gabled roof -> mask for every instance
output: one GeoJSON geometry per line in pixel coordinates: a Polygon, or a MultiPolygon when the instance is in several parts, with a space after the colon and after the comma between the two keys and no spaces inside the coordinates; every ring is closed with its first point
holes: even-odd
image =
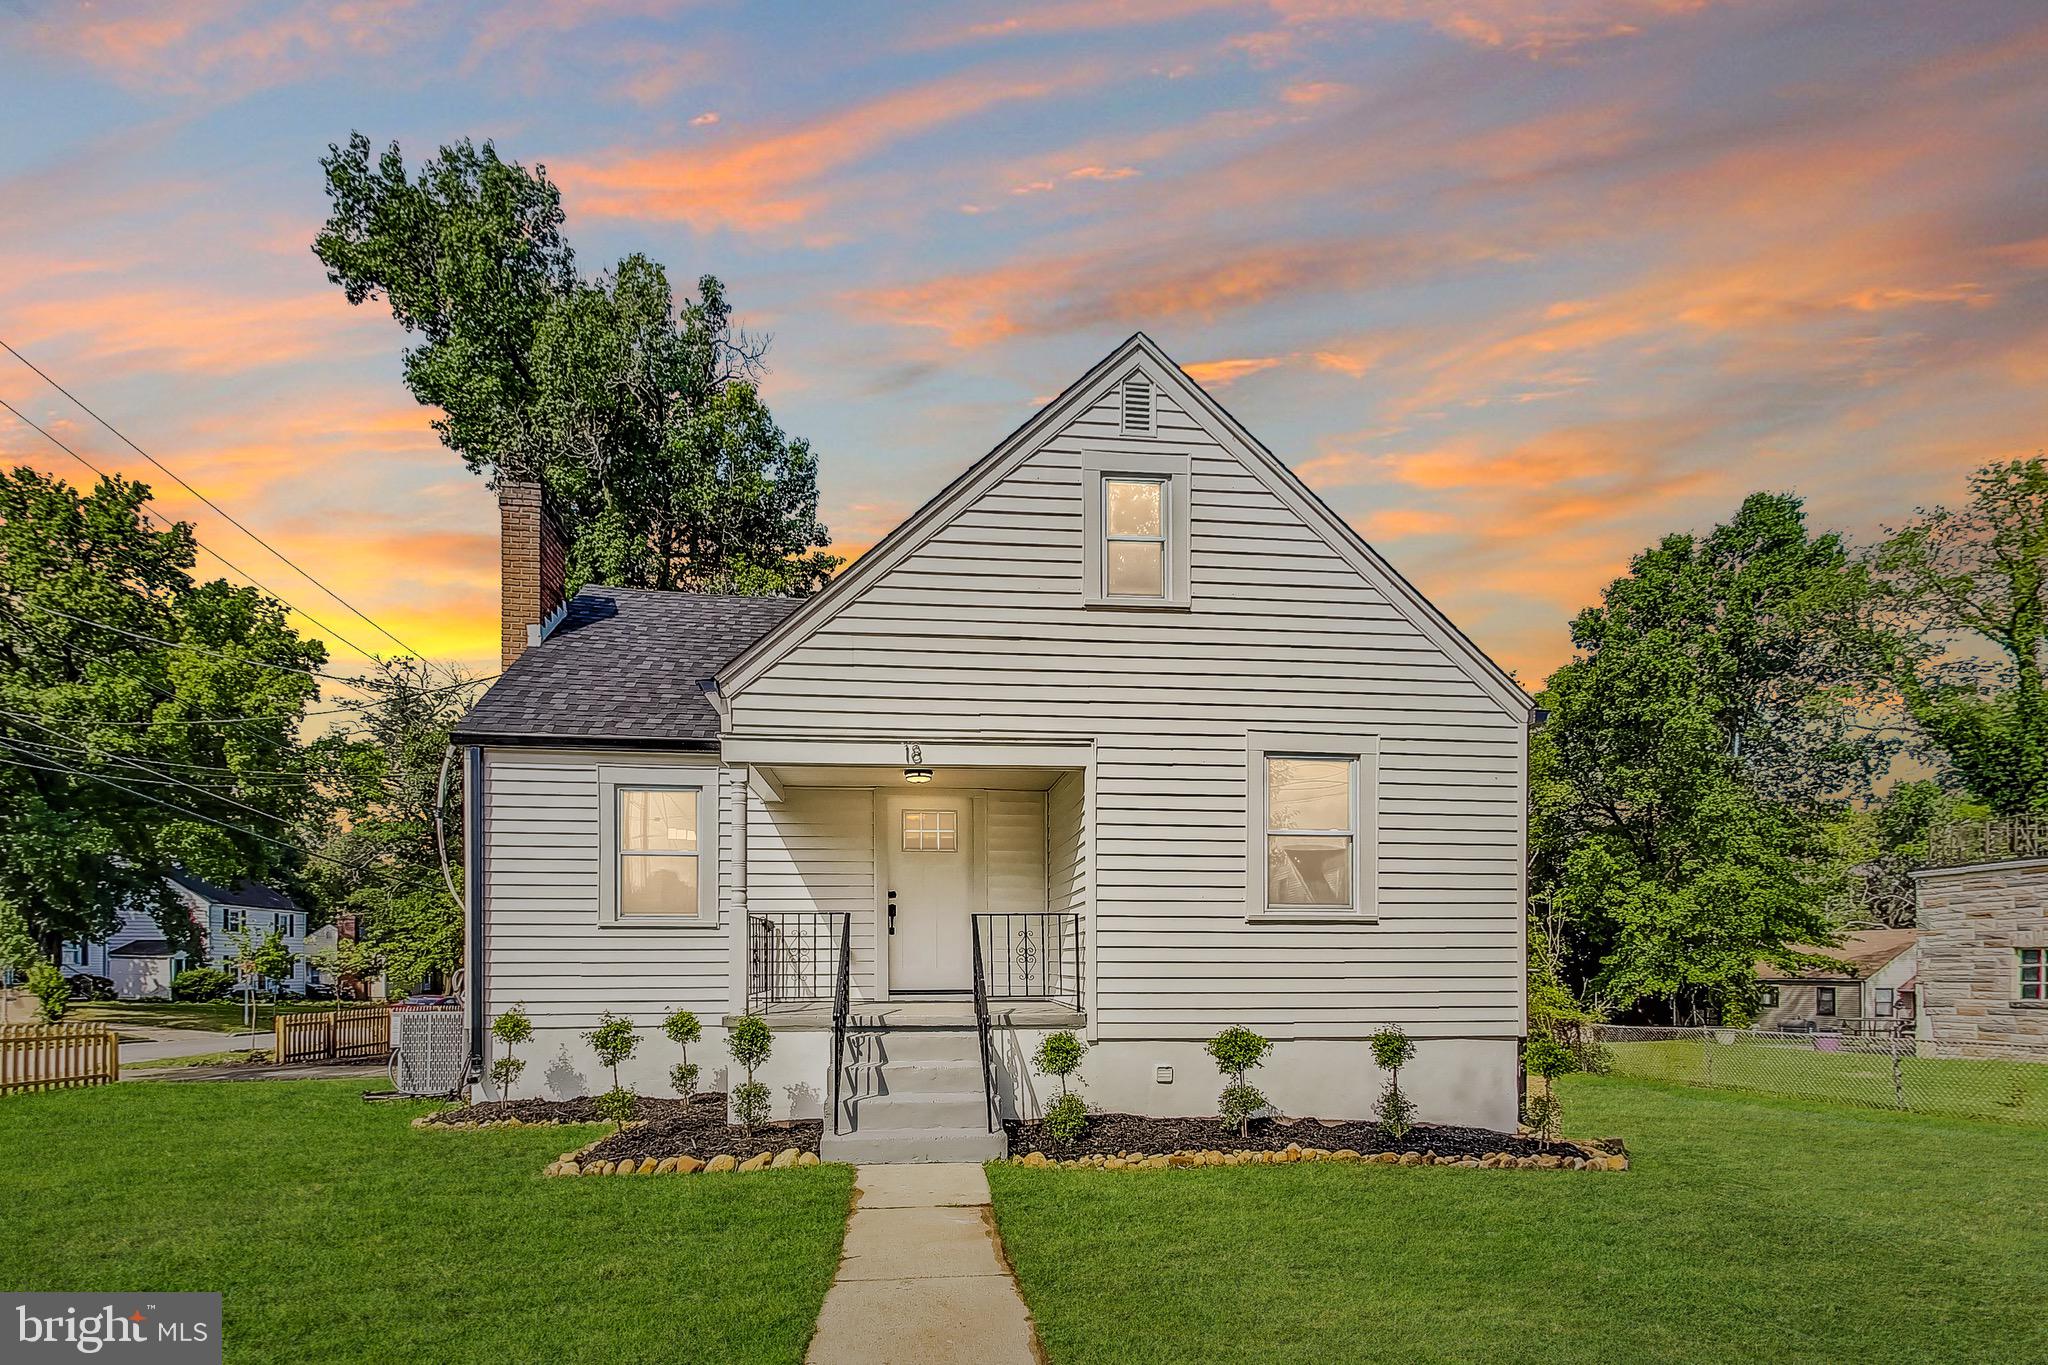
{"type": "Polygon", "coordinates": [[[546,639],[524,651],[457,724],[452,737],[459,743],[575,743],[647,748],[716,748],[720,720],[702,686],[730,658],[782,622],[801,604],[794,599],[587,586],[568,603],[565,619],[546,639]]]}
{"type": "Polygon", "coordinates": [[[814,597],[798,605],[788,620],[751,642],[717,673],[718,685],[727,696],[738,693],[946,525],[956,513],[1028,460],[1045,443],[1135,369],[1144,371],[1158,387],[1177,396],[1183,409],[1295,511],[1467,673],[1477,686],[1513,715],[1528,715],[1533,709],[1532,698],[1389,564],[1290,469],[1251,434],[1142,332],[1134,334],[904,521],[814,597]]]}
{"type": "Polygon", "coordinates": [[[1769,981],[1817,981],[1866,979],[1874,975],[1917,944],[1917,929],[1907,928],[1860,931],[1848,934],[1838,947],[1795,945],[1790,948],[1795,953],[1823,955],[1844,962],[1848,968],[1847,973],[1827,968],[1807,968],[1791,975],[1767,961],[1756,964],[1759,979],[1769,981]]]}
{"type": "Polygon", "coordinates": [[[108,956],[122,958],[152,958],[173,956],[178,950],[162,937],[135,939],[128,943],[109,950],[108,956]]]}
{"type": "Polygon", "coordinates": [[[238,907],[281,911],[299,909],[290,897],[260,883],[240,878],[229,887],[219,886],[183,869],[177,869],[168,874],[168,879],[211,903],[238,907]]]}

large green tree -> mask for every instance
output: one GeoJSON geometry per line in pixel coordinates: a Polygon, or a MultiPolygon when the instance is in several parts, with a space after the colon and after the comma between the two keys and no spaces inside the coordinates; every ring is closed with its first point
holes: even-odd
{"type": "Polygon", "coordinates": [[[351,965],[383,971],[392,985],[409,992],[436,975],[445,983],[459,965],[463,938],[462,914],[450,889],[462,866],[459,771],[449,770],[446,788],[441,784],[451,728],[475,697],[477,686],[458,675],[414,660],[387,662],[364,699],[343,703],[353,713],[350,722],[309,745],[309,760],[330,803],[327,836],[308,875],[328,917],[355,915],[360,952],[351,965]],[[448,877],[441,861],[445,837],[448,877]]]}
{"type": "Polygon", "coordinates": [[[325,662],[323,645],[296,636],[281,605],[255,589],[192,579],[195,544],[189,524],[157,525],[144,514],[149,488],[114,477],[85,492],[27,468],[0,473],[0,899],[48,954],[60,941],[109,933],[124,903],[149,906],[173,941],[196,947],[194,929],[164,888],[163,874],[177,864],[218,880],[290,878],[300,864],[292,843],[311,801],[296,739],[297,725],[318,684],[307,672],[325,662]]]}
{"type": "Polygon", "coordinates": [[[1532,748],[1532,890],[1570,928],[1562,966],[1571,984],[1621,1009],[1659,998],[1674,1018],[1687,1009],[1742,1011],[1760,958],[1792,967],[1812,959],[1790,945],[1830,943],[1835,933],[1824,907],[1836,873],[1826,834],[1847,796],[1867,788],[1886,760],[1886,744],[1857,727],[1859,661],[1852,626],[1867,588],[1837,536],[1809,534],[1797,498],[1759,492],[1707,535],[1673,534],[1645,552],[1572,624],[1575,657],[1552,676],[1542,700],[1551,711],[1532,748]]]}
{"type": "Polygon", "coordinates": [[[704,275],[695,298],[678,301],[661,265],[635,254],[595,277],[582,276],[564,234],[560,194],[541,166],[530,170],[466,139],[443,147],[411,175],[395,142],[377,156],[360,132],[322,159],[332,211],[312,249],[353,304],[381,297],[416,343],[405,354],[405,381],[420,403],[441,409],[435,427],[474,472],[544,482],[571,535],[570,582],[804,596],[820,587],[841,561],[823,551],[830,537],[817,515],[817,459],[805,441],[790,438],[773,422],[756,389],[766,344],[737,330],[720,280],[704,275]]]}
{"type": "Polygon", "coordinates": [[[1899,698],[1928,759],[1951,772],[1969,793],[1998,814],[2048,811],[2048,567],[2048,458],[1987,465],[1972,476],[1965,507],[1921,509],[1912,523],[1888,536],[1869,557],[1879,588],[1876,638],[1880,670],[1899,698]]]}

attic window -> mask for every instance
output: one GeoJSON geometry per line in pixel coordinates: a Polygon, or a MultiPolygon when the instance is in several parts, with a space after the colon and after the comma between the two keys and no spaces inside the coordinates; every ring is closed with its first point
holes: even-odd
{"type": "Polygon", "coordinates": [[[1143,376],[1134,374],[1126,379],[1122,386],[1122,434],[1133,436],[1152,436],[1155,429],[1155,414],[1154,391],[1151,382],[1143,376]]]}

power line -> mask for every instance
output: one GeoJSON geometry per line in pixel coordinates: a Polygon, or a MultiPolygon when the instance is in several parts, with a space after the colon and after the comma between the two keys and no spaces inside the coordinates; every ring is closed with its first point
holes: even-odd
{"type": "Polygon", "coordinates": [[[134,631],[31,602],[23,601],[18,604],[30,610],[100,629],[134,640],[167,648],[209,656],[229,662],[248,665],[283,673],[296,674],[367,689],[373,688],[377,685],[362,677],[349,677],[317,670],[270,663],[262,660],[239,657],[201,646],[192,645],[134,631]]]}
{"type": "MultiPolygon", "coordinates": [[[[217,765],[198,764],[158,758],[152,759],[134,755],[125,755],[154,769],[175,769],[225,774],[240,778],[255,777],[276,777],[299,781],[310,781],[314,775],[301,771],[266,769],[238,769],[217,765]]],[[[87,745],[55,745],[15,738],[0,741],[58,753],[69,753],[92,757],[96,751],[87,745]]],[[[38,726],[48,733],[60,733],[47,727],[38,726]]],[[[12,712],[0,712],[10,716],[18,716],[12,712]]],[[[76,738],[66,735],[62,738],[76,738]]]]}
{"type": "Polygon", "coordinates": [[[206,505],[334,600],[408,653],[420,658],[426,657],[359,609],[242,523],[141,447],[66,388],[4,340],[0,340],[0,346],[132,449],[206,505]]]}
{"type": "MultiPolygon", "coordinates": [[[[85,770],[66,767],[46,770],[94,781],[199,821],[251,837],[323,862],[327,862],[351,872],[364,871],[343,861],[290,842],[209,816],[85,770]]],[[[35,766],[28,763],[17,766],[35,766]]]]}
{"type": "MultiPolygon", "coordinates": [[[[116,754],[107,754],[114,761],[167,781],[171,784],[187,788],[202,795],[240,808],[254,814],[289,825],[293,823],[292,818],[261,809],[231,796],[184,781],[171,774],[154,771],[139,763],[116,754]]],[[[60,732],[30,721],[38,729],[63,737],[60,732]]],[[[11,748],[9,741],[0,738],[0,746],[8,747],[13,752],[22,752],[11,748]]],[[[0,712],[18,720],[23,718],[11,712],[0,712]]]]}
{"type": "MultiPolygon", "coordinates": [[[[214,549],[201,543],[195,534],[194,543],[196,548],[205,550],[231,571],[273,598],[281,602],[342,644],[367,658],[373,659],[377,657],[309,612],[288,602],[283,595],[268,587],[214,549]]],[[[24,414],[4,399],[0,399],[0,404],[19,421],[42,436],[102,479],[110,479],[109,475],[65,442],[24,414]]]]}

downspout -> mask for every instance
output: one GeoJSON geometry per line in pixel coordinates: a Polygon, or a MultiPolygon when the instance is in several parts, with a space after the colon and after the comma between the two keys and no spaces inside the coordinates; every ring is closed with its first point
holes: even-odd
{"type": "Polygon", "coordinates": [[[464,886],[467,901],[466,952],[466,1001],[469,1042],[469,1079],[472,1084],[480,1082],[484,1073],[485,1008],[485,929],[486,889],[484,869],[483,750],[472,744],[463,750],[464,886]]]}

